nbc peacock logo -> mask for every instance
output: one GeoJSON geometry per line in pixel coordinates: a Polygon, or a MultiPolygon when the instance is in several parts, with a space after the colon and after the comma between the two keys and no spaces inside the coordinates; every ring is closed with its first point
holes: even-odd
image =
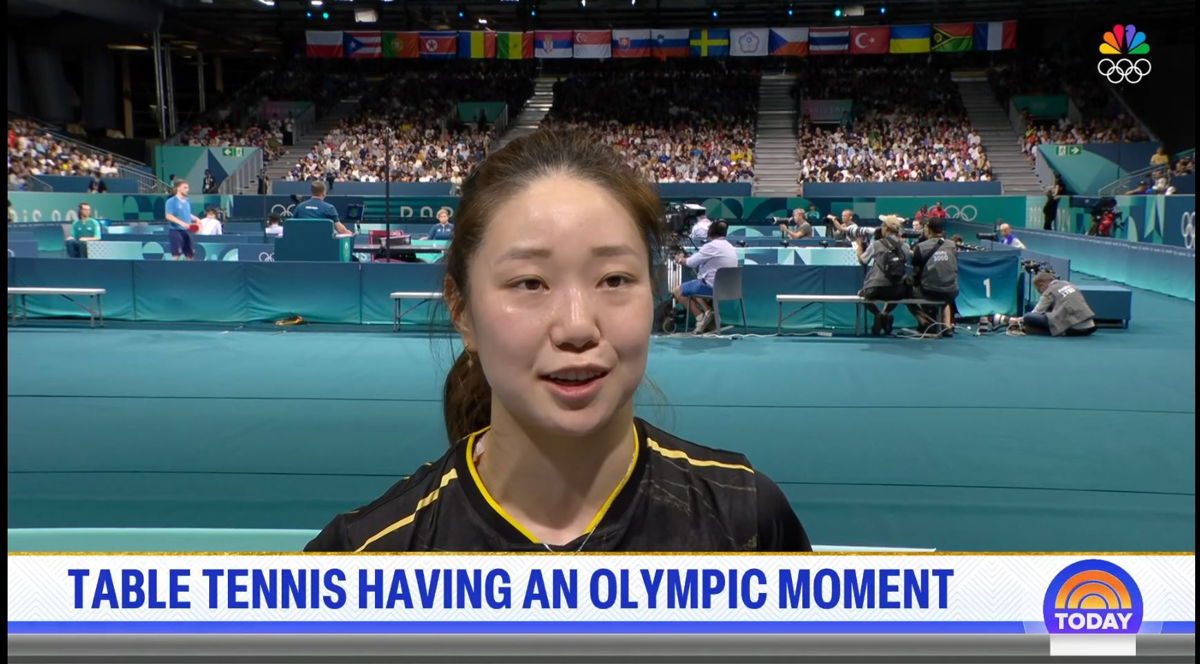
{"type": "MultiPolygon", "coordinates": [[[[1111,30],[1104,33],[1098,52],[1104,55],[1126,56],[1143,55],[1150,53],[1150,47],[1145,33],[1137,30],[1134,24],[1123,25],[1115,24],[1111,30]]],[[[1151,62],[1146,58],[1136,58],[1124,57],[1112,58],[1104,57],[1098,62],[1097,71],[1112,84],[1127,82],[1135,85],[1151,72],[1151,62]]]]}
{"type": "Polygon", "coordinates": [[[1049,634],[1136,634],[1141,627],[1143,608],[1140,590],[1130,575],[1120,567],[1107,561],[1093,559],[1076,562],[1059,572],[1048,586],[1043,607],[1045,623],[1049,634]]]}

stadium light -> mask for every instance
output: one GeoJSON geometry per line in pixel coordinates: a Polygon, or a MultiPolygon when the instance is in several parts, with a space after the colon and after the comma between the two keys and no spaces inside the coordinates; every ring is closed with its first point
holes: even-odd
{"type": "Polygon", "coordinates": [[[794,16],[794,10],[793,8],[789,6],[787,10],[787,14],[790,18],[794,16]]]}
{"type": "Polygon", "coordinates": [[[711,13],[711,15],[713,19],[717,19],[719,16],[719,12],[717,9],[713,9],[711,13]]]}
{"type": "Polygon", "coordinates": [[[327,11],[322,13],[322,17],[324,20],[328,20],[330,16],[329,11],[328,13],[327,11]]]}
{"type": "Polygon", "coordinates": [[[580,0],[580,5],[582,8],[586,8],[587,4],[587,0],[580,0]]]}
{"type": "Polygon", "coordinates": [[[312,19],[313,17],[313,15],[311,11],[306,12],[307,19],[312,19]]]}
{"type": "Polygon", "coordinates": [[[319,7],[323,6],[323,0],[310,0],[310,2],[311,6],[315,7],[319,7]]]}
{"type": "Polygon", "coordinates": [[[275,5],[275,0],[256,0],[261,4],[270,7],[274,7],[275,5]]]}
{"type": "Polygon", "coordinates": [[[887,9],[886,6],[882,5],[880,7],[880,14],[886,14],[887,9]]]}
{"type": "Polygon", "coordinates": [[[834,17],[837,18],[841,18],[843,14],[842,10],[839,6],[839,8],[835,8],[834,13],[834,17]]]}

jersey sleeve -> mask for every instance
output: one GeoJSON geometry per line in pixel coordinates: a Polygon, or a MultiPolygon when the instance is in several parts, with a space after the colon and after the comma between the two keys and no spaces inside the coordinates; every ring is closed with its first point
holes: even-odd
{"type": "Polygon", "coordinates": [[[758,551],[802,552],[812,551],[812,547],[805,530],[783,493],[776,483],[759,471],[756,475],[756,485],[758,520],[758,551]]]}
{"type": "Polygon", "coordinates": [[[345,515],[339,514],[328,524],[322,530],[318,535],[305,546],[304,552],[341,552],[349,550],[349,543],[347,537],[345,515]]]}

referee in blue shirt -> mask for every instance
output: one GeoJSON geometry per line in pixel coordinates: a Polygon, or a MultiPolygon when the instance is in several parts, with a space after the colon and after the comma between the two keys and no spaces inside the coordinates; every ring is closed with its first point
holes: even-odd
{"type": "Polygon", "coordinates": [[[189,260],[194,260],[194,251],[189,230],[193,223],[199,224],[200,218],[192,213],[187,197],[191,186],[184,180],[175,180],[174,185],[175,194],[167,200],[165,207],[166,218],[169,224],[168,229],[170,252],[175,260],[179,260],[182,253],[189,260]]]}
{"type": "Polygon", "coordinates": [[[437,225],[433,226],[427,235],[425,239],[432,240],[452,240],[454,228],[449,222],[450,210],[444,207],[437,212],[437,225]]]}
{"type": "Polygon", "coordinates": [[[336,208],[324,200],[328,188],[323,181],[312,181],[311,186],[311,198],[297,205],[294,211],[294,218],[315,219],[328,219],[332,221],[337,235],[354,235],[353,224],[349,228],[341,222],[336,208]]]}

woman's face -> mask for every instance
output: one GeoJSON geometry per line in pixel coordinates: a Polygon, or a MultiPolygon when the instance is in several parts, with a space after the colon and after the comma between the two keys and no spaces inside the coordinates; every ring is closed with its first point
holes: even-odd
{"type": "Polygon", "coordinates": [[[646,368],[653,304],[647,247],[629,213],[611,194],[597,185],[565,174],[540,178],[493,211],[480,246],[468,265],[470,290],[459,323],[466,345],[476,351],[493,393],[492,409],[502,408],[527,429],[558,435],[586,436],[600,429],[629,405],[646,368]]]}

